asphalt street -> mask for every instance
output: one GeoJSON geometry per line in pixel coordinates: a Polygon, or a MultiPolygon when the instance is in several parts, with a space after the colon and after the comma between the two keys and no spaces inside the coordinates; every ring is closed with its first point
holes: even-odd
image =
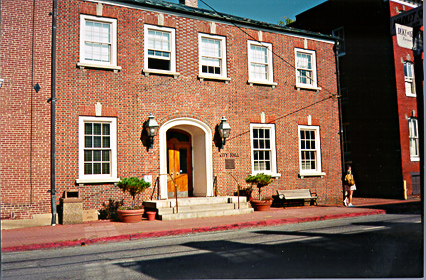
{"type": "Polygon", "coordinates": [[[420,214],[386,214],[286,225],[229,231],[145,239],[133,241],[56,249],[9,253],[2,253],[2,279],[253,279],[302,278],[419,277],[423,276],[423,228],[420,214]]]}

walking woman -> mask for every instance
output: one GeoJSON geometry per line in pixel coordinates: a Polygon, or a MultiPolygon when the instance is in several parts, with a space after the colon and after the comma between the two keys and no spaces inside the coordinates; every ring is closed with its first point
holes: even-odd
{"type": "Polygon", "coordinates": [[[346,169],[346,174],[344,179],[345,193],[344,205],[350,207],[354,207],[352,203],[353,191],[356,190],[356,187],[352,172],[351,167],[349,164],[346,169]]]}

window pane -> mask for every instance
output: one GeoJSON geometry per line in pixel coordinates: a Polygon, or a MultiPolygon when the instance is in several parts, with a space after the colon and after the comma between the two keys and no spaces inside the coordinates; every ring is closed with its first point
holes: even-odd
{"type": "Polygon", "coordinates": [[[110,135],[110,124],[103,124],[102,127],[103,125],[103,129],[102,134],[105,135],[110,135]]]}
{"type": "Polygon", "coordinates": [[[259,141],[257,139],[253,139],[253,147],[254,149],[258,149],[259,147],[259,141]]]}
{"type": "Polygon", "coordinates": [[[85,148],[92,148],[92,136],[86,136],[84,137],[85,139],[85,148]]]}
{"type": "Polygon", "coordinates": [[[110,161],[110,152],[109,150],[107,151],[102,151],[102,161],[110,161]]]}
{"type": "Polygon", "coordinates": [[[93,174],[101,174],[101,163],[94,163],[93,166],[93,174]]]}
{"type": "Polygon", "coordinates": [[[90,150],[85,150],[84,153],[84,161],[92,161],[92,151],[90,150]]]}
{"type": "Polygon", "coordinates": [[[94,150],[93,153],[93,161],[101,161],[101,151],[99,150],[94,150]]]}
{"type": "Polygon", "coordinates": [[[85,134],[92,134],[92,123],[85,123],[85,134]]]}
{"type": "Polygon", "coordinates": [[[110,172],[110,164],[108,163],[102,163],[102,174],[109,174],[110,172]]]}
{"type": "Polygon", "coordinates": [[[84,174],[87,175],[91,175],[92,173],[92,164],[90,163],[85,163],[84,166],[84,174]]]}
{"type": "Polygon", "coordinates": [[[103,147],[101,145],[101,141],[102,137],[98,136],[95,136],[93,140],[94,140],[94,144],[93,147],[95,148],[99,148],[103,147]]]}
{"type": "Polygon", "coordinates": [[[93,124],[94,130],[94,135],[99,135],[103,134],[101,132],[101,124],[99,123],[95,123],[93,124]]]}
{"type": "Polygon", "coordinates": [[[258,129],[253,129],[253,138],[258,138],[258,129]]]}
{"type": "Polygon", "coordinates": [[[110,148],[110,137],[103,137],[103,146],[101,147],[106,148],[110,148]]]}

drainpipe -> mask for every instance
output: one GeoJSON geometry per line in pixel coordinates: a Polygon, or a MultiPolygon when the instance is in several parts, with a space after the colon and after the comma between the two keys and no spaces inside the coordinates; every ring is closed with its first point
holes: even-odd
{"type": "MultiPolygon", "coordinates": [[[[340,41],[336,40],[334,51],[335,52],[336,70],[336,76],[337,84],[338,96],[339,118],[339,124],[340,132],[339,130],[340,138],[341,157],[342,171],[342,177],[344,173],[345,175],[345,163],[344,138],[343,129],[342,110],[341,97],[340,79],[340,75],[339,58],[338,53],[340,46],[339,47],[339,42],[340,41]]],[[[343,181],[342,179],[343,200],[345,197],[345,191],[343,181]]]]}
{"type": "Polygon", "coordinates": [[[56,225],[56,215],[57,211],[56,206],[56,191],[55,187],[56,183],[55,170],[55,126],[56,118],[55,120],[56,112],[56,50],[56,37],[57,15],[57,0],[53,0],[53,12],[51,13],[52,17],[52,38],[51,61],[51,97],[49,100],[51,103],[51,187],[50,191],[51,195],[52,220],[51,225],[54,226],[56,225]]]}

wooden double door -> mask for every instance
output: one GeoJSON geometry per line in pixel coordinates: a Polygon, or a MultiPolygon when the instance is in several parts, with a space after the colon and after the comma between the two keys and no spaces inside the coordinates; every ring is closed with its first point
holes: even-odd
{"type": "Polygon", "coordinates": [[[167,185],[168,198],[175,197],[175,190],[176,192],[175,183],[177,187],[177,197],[188,197],[193,195],[192,176],[192,159],[191,138],[189,134],[183,131],[177,130],[171,130],[167,132],[167,150],[168,154],[167,171],[170,176],[168,176],[167,185]]]}

